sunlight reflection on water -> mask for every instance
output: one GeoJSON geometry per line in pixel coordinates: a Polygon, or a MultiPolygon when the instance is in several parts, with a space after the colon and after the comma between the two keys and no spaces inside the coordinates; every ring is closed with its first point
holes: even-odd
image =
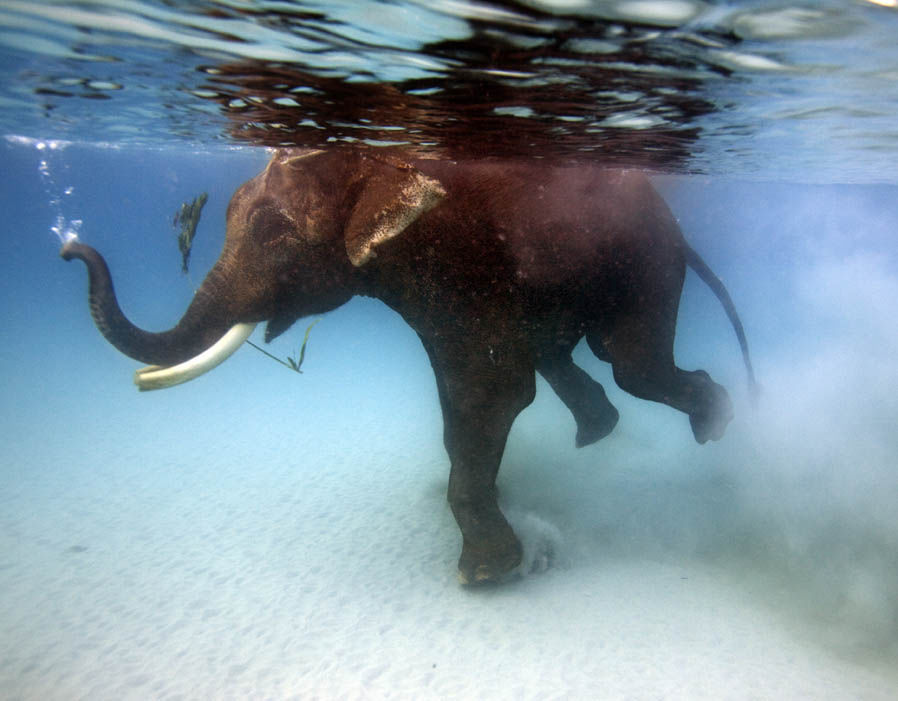
{"type": "Polygon", "coordinates": [[[513,156],[596,159],[669,171],[822,182],[893,182],[898,133],[893,114],[898,92],[897,14],[887,1],[847,4],[831,0],[800,7],[777,1],[717,5],[691,0],[623,0],[603,3],[539,0],[495,4],[460,0],[385,2],[256,2],[233,0],[175,7],[163,2],[122,0],[86,4],[6,2],[0,16],[0,132],[135,144],[240,142],[269,145],[404,145],[423,152],[452,157],[513,156]]]}

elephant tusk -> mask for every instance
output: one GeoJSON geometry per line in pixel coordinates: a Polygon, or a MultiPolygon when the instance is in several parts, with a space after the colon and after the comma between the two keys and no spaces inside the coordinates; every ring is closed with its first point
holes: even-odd
{"type": "Polygon", "coordinates": [[[135,372],[134,381],[140,391],[162,389],[186,382],[199,376],[219,365],[237,350],[250,335],[257,324],[253,323],[240,323],[232,327],[212,346],[196,356],[182,363],[170,367],[154,366],[143,367],[135,372]]]}

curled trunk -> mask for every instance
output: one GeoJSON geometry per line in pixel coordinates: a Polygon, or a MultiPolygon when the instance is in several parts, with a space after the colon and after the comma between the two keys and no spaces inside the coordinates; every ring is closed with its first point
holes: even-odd
{"type": "Polygon", "coordinates": [[[237,324],[235,329],[228,333],[235,325],[234,320],[227,318],[227,306],[220,297],[225,285],[218,264],[210,272],[184,315],[175,327],[167,331],[155,333],[138,328],[126,318],[118,304],[108,266],[102,256],[93,248],[74,239],[65,243],[59,254],[66,260],[79,259],[85,263],[89,277],[89,303],[91,314],[97,327],[106,339],[121,352],[138,361],[156,366],[149,375],[144,371],[139,372],[136,380],[141,389],[153,389],[179,383],[193,378],[218,364],[237,349],[253,328],[253,324],[237,324]],[[151,377],[145,383],[140,380],[145,376],[151,377]],[[212,354],[203,352],[214,347],[212,354]],[[166,370],[160,380],[160,370],[166,370]]]}

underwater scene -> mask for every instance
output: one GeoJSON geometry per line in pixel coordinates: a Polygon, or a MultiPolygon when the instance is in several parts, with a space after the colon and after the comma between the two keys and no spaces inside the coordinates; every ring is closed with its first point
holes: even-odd
{"type": "Polygon", "coordinates": [[[0,699],[895,699],[898,681],[898,5],[892,0],[787,1],[635,0],[156,1],[0,2],[0,186],[3,340],[0,355],[0,699]]]}

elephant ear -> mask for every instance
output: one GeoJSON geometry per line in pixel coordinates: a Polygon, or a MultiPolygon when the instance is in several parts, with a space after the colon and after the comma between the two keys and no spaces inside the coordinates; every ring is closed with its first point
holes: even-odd
{"type": "Polygon", "coordinates": [[[376,255],[375,248],[398,235],[419,217],[437,205],[446,193],[439,181],[425,175],[412,166],[393,158],[387,159],[368,159],[374,167],[365,180],[359,196],[352,210],[345,228],[345,245],[350,260],[355,267],[361,266],[376,255]]]}

